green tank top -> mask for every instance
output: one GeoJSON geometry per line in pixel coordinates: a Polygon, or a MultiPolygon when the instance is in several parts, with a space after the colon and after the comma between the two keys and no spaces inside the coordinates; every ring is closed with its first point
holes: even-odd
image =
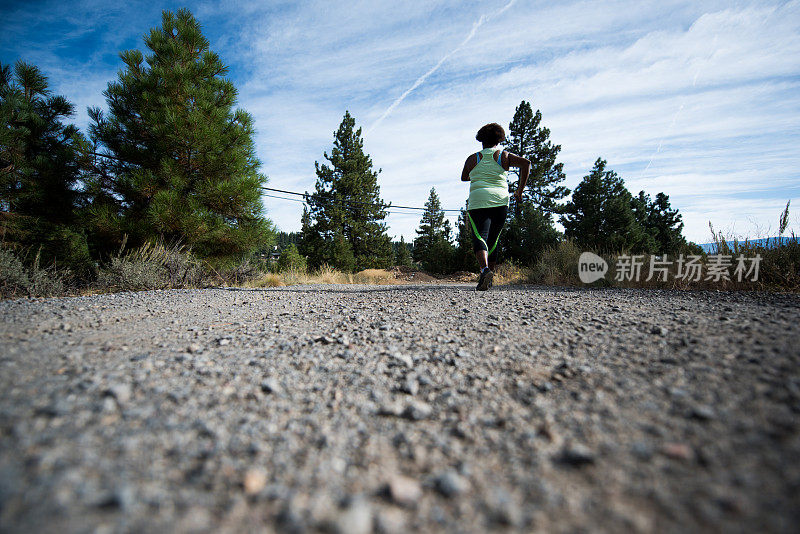
{"type": "Polygon", "coordinates": [[[508,173],[494,158],[494,153],[498,151],[502,152],[502,149],[492,148],[486,148],[477,153],[478,163],[470,172],[470,190],[468,204],[468,210],[503,206],[507,206],[509,202],[509,197],[507,177],[508,173]]]}

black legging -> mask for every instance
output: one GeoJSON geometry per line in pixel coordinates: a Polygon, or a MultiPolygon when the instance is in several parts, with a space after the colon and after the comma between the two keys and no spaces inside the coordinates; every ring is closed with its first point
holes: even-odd
{"type": "Polygon", "coordinates": [[[498,206],[487,208],[475,209],[467,211],[468,223],[472,232],[473,248],[475,252],[482,250],[488,251],[489,261],[491,262],[495,260],[498,253],[498,246],[499,236],[506,219],[508,206],[498,206]]]}

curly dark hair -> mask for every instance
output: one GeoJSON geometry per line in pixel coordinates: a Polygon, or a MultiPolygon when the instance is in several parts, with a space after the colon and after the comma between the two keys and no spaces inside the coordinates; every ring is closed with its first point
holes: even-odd
{"type": "Polygon", "coordinates": [[[494,146],[506,139],[505,132],[502,126],[497,123],[491,123],[485,125],[479,129],[476,136],[476,140],[480,142],[485,146],[489,147],[494,146]]]}

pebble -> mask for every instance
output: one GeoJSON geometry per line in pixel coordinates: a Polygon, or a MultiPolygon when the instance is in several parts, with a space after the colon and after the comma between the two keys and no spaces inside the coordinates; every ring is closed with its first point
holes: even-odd
{"type": "Polygon", "coordinates": [[[687,444],[674,442],[664,444],[661,450],[662,453],[669,458],[681,460],[691,460],[694,456],[692,449],[687,444]]]}
{"type": "Polygon", "coordinates": [[[400,475],[396,475],[390,479],[387,485],[387,490],[392,501],[399,505],[409,507],[415,505],[422,495],[422,487],[417,481],[411,478],[400,475]]]}
{"type": "Polygon", "coordinates": [[[399,389],[403,392],[409,394],[413,396],[417,394],[419,390],[419,383],[415,375],[411,374],[404,379],[399,389]]]}
{"type": "Polygon", "coordinates": [[[691,417],[698,420],[703,421],[708,421],[714,419],[716,415],[715,411],[710,406],[706,405],[700,405],[694,407],[691,412],[691,417]]]}
{"type": "Polygon", "coordinates": [[[594,452],[584,445],[575,443],[565,446],[562,450],[558,458],[560,463],[577,467],[595,463],[596,456],[594,452]]]}
{"type": "Polygon", "coordinates": [[[395,361],[403,365],[408,368],[413,368],[414,364],[412,357],[410,355],[396,351],[391,353],[391,358],[395,361]]]}
{"type": "Polygon", "coordinates": [[[668,334],[668,330],[664,327],[660,325],[654,325],[651,329],[651,333],[660,336],[665,336],[668,334]]]}
{"type": "Polygon", "coordinates": [[[462,494],[468,490],[470,486],[468,480],[457,473],[456,471],[448,470],[437,476],[434,480],[434,486],[439,493],[445,497],[451,498],[462,494]]]}
{"type": "Polygon", "coordinates": [[[122,404],[126,403],[131,399],[132,393],[131,385],[126,383],[112,383],[107,388],[104,393],[108,396],[112,397],[117,400],[118,403],[122,404]]]}
{"type": "Polygon", "coordinates": [[[281,392],[281,387],[277,380],[273,378],[269,378],[262,380],[260,385],[261,391],[267,394],[277,394],[281,392]]]}
{"type": "Polygon", "coordinates": [[[339,516],[336,522],[336,532],[340,534],[368,534],[372,532],[372,511],[368,503],[361,496],[353,499],[350,503],[339,516]]]}
{"type": "Polygon", "coordinates": [[[408,403],[402,413],[402,416],[413,421],[417,421],[428,418],[432,412],[431,406],[424,402],[414,400],[408,403]]]}
{"type": "Polygon", "coordinates": [[[251,468],[246,471],[243,482],[243,487],[246,494],[251,495],[257,494],[266,486],[267,480],[267,474],[265,470],[260,468],[251,468]]]}

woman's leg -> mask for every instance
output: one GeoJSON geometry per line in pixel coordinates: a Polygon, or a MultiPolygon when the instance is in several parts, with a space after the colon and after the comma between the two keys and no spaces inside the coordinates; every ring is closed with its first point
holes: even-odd
{"type": "Polygon", "coordinates": [[[472,235],[473,247],[480,270],[483,271],[488,265],[489,246],[487,244],[487,239],[490,233],[491,220],[488,216],[491,210],[490,208],[483,208],[481,209],[469,210],[467,213],[467,219],[472,235]]]}
{"type": "Polygon", "coordinates": [[[492,271],[496,271],[496,261],[499,251],[499,237],[505,223],[507,215],[507,207],[501,206],[502,207],[491,208],[488,219],[489,221],[489,227],[486,242],[489,246],[487,254],[487,264],[492,271]]]}
{"type": "Polygon", "coordinates": [[[491,268],[488,259],[488,252],[485,250],[479,250],[475,252],[476,257],[480,271],[482,271],[487,267],[491,268]]]}

